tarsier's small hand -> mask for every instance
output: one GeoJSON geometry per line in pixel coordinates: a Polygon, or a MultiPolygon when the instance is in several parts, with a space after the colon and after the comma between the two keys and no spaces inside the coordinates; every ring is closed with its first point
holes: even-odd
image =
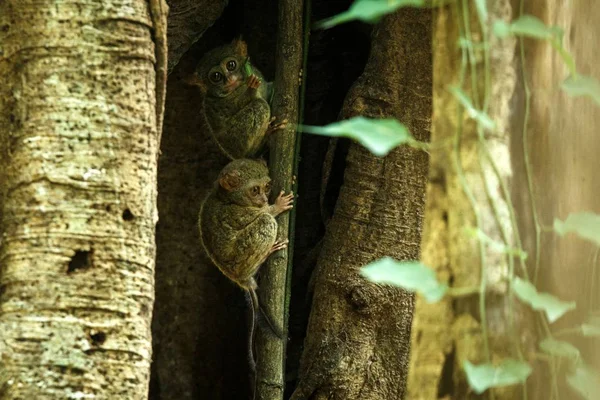
{"type": "Polygon", "coordinates": [[[272,248],[271,249],[269,254],[271,254],[277,251],[285,249],[289,243],[289,240],[287,239],[284,240],[276,241],[272,248]]]}
{"type": "Polygon", "coordinates": [[[261,81],[256,75],[252,74],[248,79],[247,84],[249,88],[254,89],[258,89],[260,86],[262,82],[261,81]]]}
{"type": "Polygon", "coordinates": [[[272,207],[272,216],[276,216],[280,214],[293,208],[293,204],[292,206],[294,195],[292,191],[289,195],[284,195],[284,191],[281,191],[275,202],[272,207]]]}
{"type": "Polygon", "coordinates": [[[286,128],[288,123],[288,119],[285,119],[279,123],[276,123],[275,121],[277,117],[272,117],[269,122],[269,125],[266,132],[267,135],[273,133],[278,130],[286,128]]]}

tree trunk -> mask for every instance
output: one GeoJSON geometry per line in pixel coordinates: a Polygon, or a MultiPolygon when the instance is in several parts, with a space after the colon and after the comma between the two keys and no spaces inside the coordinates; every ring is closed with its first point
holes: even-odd
{"type": "MultiPolygon", "coordinates": [[[[359,267],[382,256],[389,255],[402,260],[418,260],[428,158],[424,152],[406,147],[398,148],[384,158],[375,157],[359,145],[352,144],[346,162],[345,178],[333,217],[327,228],[325,240],[318,264],[314,299],[300,370],[299,384],[292,399],[402,399],[405,391],[414,296],[399,289],[370,284],[358,275],[359,267]]],[[[431,114],[431,66],[430,35],[431,13],[425,10],[403,9],[382,21],[373,32],[371,55],[364,72],[346,98],[342,116],[346,118],[360,114],[371,117],[395,117],[407,125],[417,139],[428,140],[429,119],[431,114]]]]}
{"type": "MultiPolygon", "coordinates": [[[[83,398],[140,399],[147,398],[151,349],[150,324],[154,295],[157,151],[162,104],[157,98],[164,89],[156,84],[155,60],[166,58],[153,43],[165,42],[151,34],[167,16],[155,13],[165,4],[136,0],[77,3],[25,1],[0,1],[0,232],[0,290],[0,390],[3,399],[83,398]]],[[[166,66],[156,65],[157,72],[166,66]]]]}

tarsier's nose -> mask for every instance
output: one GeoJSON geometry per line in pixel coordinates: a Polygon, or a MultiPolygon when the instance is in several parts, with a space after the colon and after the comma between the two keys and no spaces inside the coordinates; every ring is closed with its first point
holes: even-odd
{"type": "Polygon", "coordinates": [[[238,84],[238,77],[235,75],[231,74],[227,74],[226,77],[226,82],[225,87],[228,88],[232,88],[237,86],[238,84]]]}

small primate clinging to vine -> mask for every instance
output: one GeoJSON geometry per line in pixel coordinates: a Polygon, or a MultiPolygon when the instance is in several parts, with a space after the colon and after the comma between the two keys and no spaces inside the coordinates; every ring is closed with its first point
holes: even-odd
{"type": "Polygon", "coordinates": [[[235,39],[229,44],[213,49],[205,54],[197,66],[193,75],[186,80],[189,83],[200,87],[205,96],[204,110],[214,138],[222,152],[231,160],[240,158],[257,156],[266,143],[267,135],[286,126],[287,120],[277,123],[272,117],[269,103],[272,93],[272,83],[264,82],[264,78],[260,71],[250,63],[245,42],[240,39],[235,39]]]}
{"type": "MultiPolygon", "coordinates": [[[[231,162],[223,168],[219,175],[214,187],[201,204],[198,223],[201,242],[207,255],[224,275],[248,293],[251,299],[252,311],[251,327],[249,334],[249,358],[254,369],[253,343],[254,325],[262,312],[256,292],[257,286],[255,276],[259,268],[273,252],[287,248],[288,240],[276,241],[278,225],[274,217],[292,208],[293,192],[285,196],[283,190],[272,205],[268,203],[271,181],[266,163],[261,160],[240,159],[231,162]]],[[[266,315],[262,315],[275,336],[281,336],[281,330],[275,328],[266,315]]]]}

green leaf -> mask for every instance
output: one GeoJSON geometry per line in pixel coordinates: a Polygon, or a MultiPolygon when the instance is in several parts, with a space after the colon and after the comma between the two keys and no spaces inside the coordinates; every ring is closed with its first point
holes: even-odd
{"type": "Polygon", "coordinates": [[[495,124],[493,120],[485,113],[476,109],[473,105],[469,97],[459,88],[455,86],[451,86],[449,90],[461,104],[465,109],[470,117],[473,119],[485,129],[490,130],[495,130],[495,124]]]}
{"type": "Polygon", "coordinates": [[[598,372],[585,365],[581,365],[577,366],[574,372],[567,376],[567,381],[570,386],[585,399],[590,400],[594,400],[598,399],[598,395],[600,392],[600,377],[598,372]]]}
{"type": "Polygon", "coordinates": [[[350,119],[337,122],[324,126],[312,126],[304,125],[299,128],[304,132],[327,136],[338,137],[347,137],[356,140],[377,156],[385,156],[394,148],[402,144],[408,144],[419,148],[419,142],[412,137],[406,127],[395,119],[371,119],[363,117],[355,117],[350,119]]]}
{"type": "Polygon", "coordinates": [[[493,27],[493,31],[496,36],[500,38],[505,38],[511,35],[511,28],[510,24],[506,23],[505,21],[499,20],[494,23],[493,27]]]}
{"type": "Polygon", "coordinates": [[[577,74],[576,78],[572,76],[568,78],[562,83],[561,87],[568,95],[576,97],[579,96],[587,96],[591,98],[597,105],[600,105],[600,83],[595,79],[591,77],[577,74]]]}
{"type": "Polygon", "coordinates": [[[548,27],[539,19],[531,15],[524,15],[509,24],[503,21],[495,21],[493,29],[497,37],[506,37],[510,35],[522,36],[546,40],[555,40],[560,42],[562,40],[563,32],[560,28],[553,26],[548,27]]]}
{"type": "Polygon", "coordinates": [[[316,23],[317,28],[326,29],[353,20],[359,20],[370,23],[376,23],[385,15],[392,13],[401,7],[409,6],[420,7],[426,5],[424,0],[355,0],[351,7],[346,11],[329,18],[316,23]]]}
{"type": "Polygon", "coordinates": [[[581,325],[581,330],[583,335],[585,336],[592,337],[596,337],[600,336],[600,317],[592,316],[585,322],[585,323],[581,325]]]}
{"type": "Polygon", "coordinates": [[[564,222],[557,219],[554,222],[554,230],[563,237],[568,232],[573,232],[585,239],[587,239],[600,245],[600,215],[588,212],[583,212],[579,213],[575,213],[569,214],[567,218],[564,222]]]}
{"type": "Polygon", "coordinates": [[[546,353],[552,356],[566,358],[576,361],[582,357],[578,349],[570,343],[568,342],[556,340],[552,338],[545,338],[540,344],[540,349],[546,353]]]}
{"type": "Polygon", "coordinates": [[[448,289],[447,285],[441,283],[437,280],[435,272],[430,268],[417,261],[400,262],[388,257],[384,257],[361,268],[361,274],[370,281],[377,283],[389,284],[394,286],[398,286],[410,291],[416,291],[422,295],[429,303],[435,302],[441,299],[448,289]]]}
{"type": "Polygon", "coordinates": [[[523,362],[511,359],[506,359],[500,365],[496,366],[489,364],[473,365],[468,361],[464,361],[463,365],[470,387],[479,395],[489,388],[507,386],[525,382],[532,371],[531,367],[527,364],[523,362]]]}
{"type": "Polygon", "coordinates": [[[247,77],[249,77],[253,74],[253,70],[250,61],[250,57],[246,58],[246,61],[244,65],[244,70],[247,77]]]}
{"type": "Polygon", "coordinates": [[[532,284],[517,277],[513,280],[512,289],[520,300],[528,304],[533,308],[537,310],[541,310],[545,312],[548,318],[551,323],[555,321],[568,311],[576,308],[576,302],[564,302],[549,294],[545,293],[539,293],[532,284]]]}

